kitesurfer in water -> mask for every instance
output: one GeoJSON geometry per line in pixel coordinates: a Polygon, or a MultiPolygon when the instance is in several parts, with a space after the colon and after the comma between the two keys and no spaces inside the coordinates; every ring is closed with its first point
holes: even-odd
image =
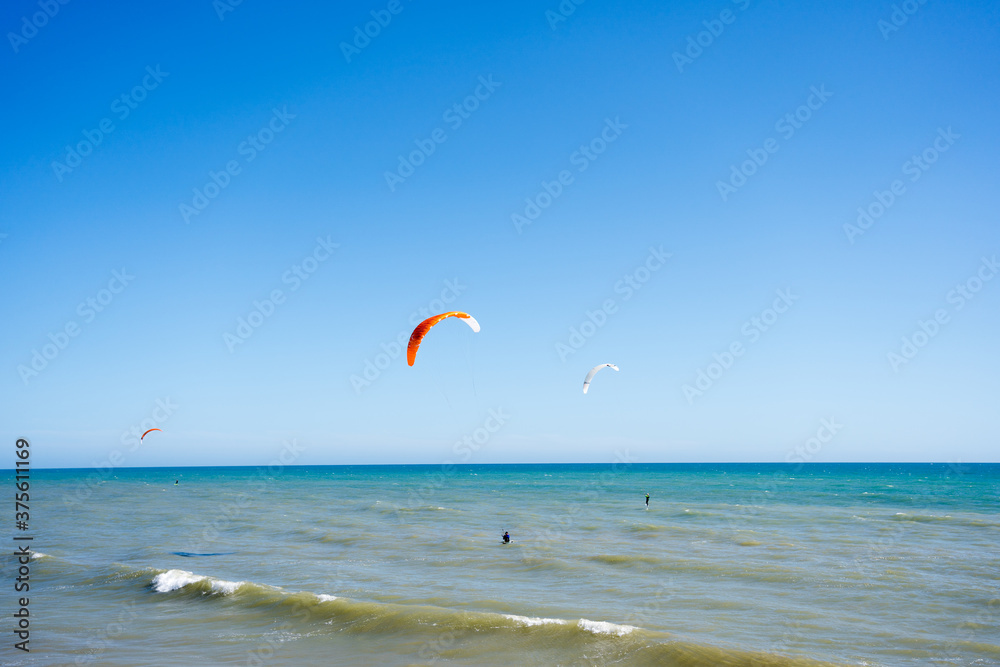
{"type": "Polygon", "coordinates": [[[505,531],[502,538],[503,543],[506,544],[510,543],[510,539],[509,532],[505,531]]]}
{"type": "Polygon", "coordinates": [[[650,497],[648,493],[646,493],[645,496],[645,503],[647,510],[649,506],[649,501],[650,497]]]}

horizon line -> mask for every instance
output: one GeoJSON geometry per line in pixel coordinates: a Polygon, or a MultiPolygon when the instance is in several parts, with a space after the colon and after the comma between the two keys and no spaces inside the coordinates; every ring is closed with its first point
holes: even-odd
{"type": "MultiPolygon", "coordinates": [[[[355,467],[443,467],[526,466],[593,466],[674,465],[774,465],[796,467],[834,465],[938,465],[955,467],[974,465],[998,465],[1000,461],[971,461],[967,462],[927,461],[840,461],[822,462],[744,461],[679,461],[619,462],[597,461],[593,462],[532,462],[424,463],[349,463],[327,464],[278,464],[282,468],[355,467]]],[[[166,465],[144,466],[110,466],[112,470],[198,469],[217,468],[248,468],[271,467],[277,465],[273,463],[226,465],[166,465]]],[[[44,467],[32,466],[31,470],[37,471],[44,470],[61,471],[82,470],[106,470],[109,466],[96,466],[44,467]]],[[[0,472],[17,473],[17,468],[0,468],[0,472]]]]}

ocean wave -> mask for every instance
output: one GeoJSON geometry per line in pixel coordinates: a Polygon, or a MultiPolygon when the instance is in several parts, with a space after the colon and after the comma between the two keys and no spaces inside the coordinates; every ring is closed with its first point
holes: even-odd
{"type": "Polygon", "coordinates": [[[581,628],[594,634],[621,636],[628,635],[639,628],[629,625],[616,624],[608,622],[598,621],[593,621],[586,619],[580,619],[577,625],[581,628]]]}
{"type": "Polygon", "coordinates": [[[203,584],[197,588],[201,593],[219,593],[225,595],[233,594],[242,586],[248,585],[245,581],[235,582],[217,579],[201,575],[196,575],[190,572],[182,570],[170,570],[156,575],[151,582],[151,586],[157,593],[167,593],[196,584],[203,584]]]}
{"type": "Polygon", "coordinates": [[[549,558],[538,555],[534,552],[529,551],[516,562],[516,566],[522,571],[540,571],[571,572],[577,569],[561,559],[557,558],[549,558]]]}
{"type": "Polygon", "coordinates": [[[624,636],[639,629],[634,626],[584,619],[573,622],[566,619],[535,617],[487,612],[461,611],[433,605],[412,605],[354,600],[333,595],[304,592],[293,593],[274,586],[244,581],[230,581],[182,570],[157,571],[147,586],[157,593],[184,593],[196,598],[207,596],[223,597],[237,603],[243,602],[248,610],[260,608],[289,607],[280,615],[300,618],[306,622],[321,622],[351,632],[421,632],[431,627],[454,632],[467,631],[482,632],[518,628],[534,628],[542,626],[562,626],[564,632],[584,632],[594,635],[624,636]]]}
{"type": "Polygon", "coordinates": [[[18,551],[18,550],[6,552],[4,555],[12,562],[16,563],[19,557],[22,557],[26,555],[32,560],[45,559],[53,560],[54,559],[51,555],[29,549],[26,553],[18,551]]]}
{"type": "Polygon", "coordinates": [[[927,515],[913,514],[902,512],[896,512],[891,518],[892,520],[901,521],[926,522],[944,522],[951,521],[952,517],[949,515],[927,515]]]}
{"type": "Polygon", "coordinates": [[[365,542],[366,538],[362,536],[346,534],[326,533],[314,540],[324,544],[337,544],[347,546],[365,542]]]}
{"type": "MultiPolygon", "coordinates": [[[[739,560],[713,561],[704,561],[692,559],[672,559],[662,567],[679,575],[687,573],[738,580],[744,580],[774,583],[798,583],[802,581],[803,572],[786,566],[744,562],[739,560]]],[[[740,546],[754,546],[749,544],[740,546]]]]}
{"type": "MultiPolygon", "coordinates": [[[[225,604],[229,612],[242,615],[248,627],[281,619],[283,637],[290,641],[319,633],[343,633],[367,636],[404,636],[429,646],[442,637],[467,638],[469,655],[463,639],[449,650],[455,659],[480,655],[484,641],[490,646],[508,646],[515,632],[520,650],[542,652],[556,649],[563,655],[600,656],[613,663],[675,667],[744,666],[813,666],[821,664],[814,661],[684,642],[668,634],[608,620],[574,619],[468,610],[430,604],[408,604],[355,600],[327,593],[295,592],[271,585],[249,581],[235,581],[179,569],[140,569],[116,563],[112,572],[105,572],[91,581],[101,586],[116,581],[157,596],[161,595],[199,605],[225,604]]],[[[240,623],[234,615],[231,621],[240,623]]]]}
{"type": "Polygon", "coordinates": [[[653,534],[667,531],[668,527],[663,525],[645,524],[630,524],[625,527],[625,531],[641,535],[653,534]]]}
{"type": "Polygon", "coordinates": [[[379,508],[380,513],[385,514],[408,513],[420,513],[429,512],[448,511],[451,509],[442,506],[430,505],[424,505],[422,506],[398,507],[393,507],[379,508]]]}
{"type": "MultiPolygon", "coordinates": [[[[636,626],[617,624],[604,621],[593,621],[586,619],[581,619],[575,624],[579,628],[596,635],[612,635],[621,637],[639,629],[636,626]]],[[[567,625],[571,622],[565,619],[551,618],[527,617],[518,615],[504,614],[503,617],[511,620],[523,627],[531,627],[547,625],[567,625]]]]}
{"type": "Polygon", "coordinates": [[[987,520],[962,517],[957,517],[950,515],[919,514],[902,512],[898,512],[890,517],[891,520],[896,521],[923,523],[951,523],[957,525],[976,527],[1000,527],[1000,523],[991,522],[987,520]]]}
{"type": "Polygon", "coordinates": [[[723,516],[719,513],[700,510],[683,509],[679,516],[679,517],[684,518],[707,517],[714,517],[723,516]]]}
{"type": "Polygon", "coordinates": [[[568,622],[562,619],[542,618],[536,618],[507,614],[503,614],[503,617],[514,621],[526,627],[531,627],[541,625],[551,624],[562,625],[568,622]]]}
{"type": "Polygon", "coordinates": [[[589,561],[612,565],[636,566],[639,565],[661,565],[662,561],[658,558],[647,556],[623,555],[611,555],[604,554],[587,557],[589,561]]]}

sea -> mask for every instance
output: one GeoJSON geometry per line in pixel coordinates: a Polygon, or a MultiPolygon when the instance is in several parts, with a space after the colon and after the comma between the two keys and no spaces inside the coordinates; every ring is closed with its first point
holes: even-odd
{"type": "MultiPolygon", "coordinates": [[[[29,528],[7,538],[31,536],[30,592],[12,593],[21,566],[11,554],[3,562],[4,665],[519,665],[805,666],[820,665],[1000,665],[1000,464],[645,464],[623,462],[602,465],[294,466],[32,470],[29,528]],[[29,598],[30,653],[14,648],[21,596],[29,598]]],[[[5,485],[14,486],[12,471],[3,472],[5,485]]]]}

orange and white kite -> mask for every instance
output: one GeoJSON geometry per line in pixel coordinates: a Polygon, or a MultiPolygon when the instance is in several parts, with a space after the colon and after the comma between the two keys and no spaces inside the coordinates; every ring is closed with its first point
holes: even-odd
{"type": "Polygon", "coordinates": [[[414,365],[417,351],[424,337],[430,329],[443,319],[454,317],[462,319],[475,332],[480,332],[480,326],[476,320],[468,314],[463,312],[452,311],[430,317],[419,324],[414,330],[410,337],[407,349],[407,358],[409,367],[414,365]]]}

